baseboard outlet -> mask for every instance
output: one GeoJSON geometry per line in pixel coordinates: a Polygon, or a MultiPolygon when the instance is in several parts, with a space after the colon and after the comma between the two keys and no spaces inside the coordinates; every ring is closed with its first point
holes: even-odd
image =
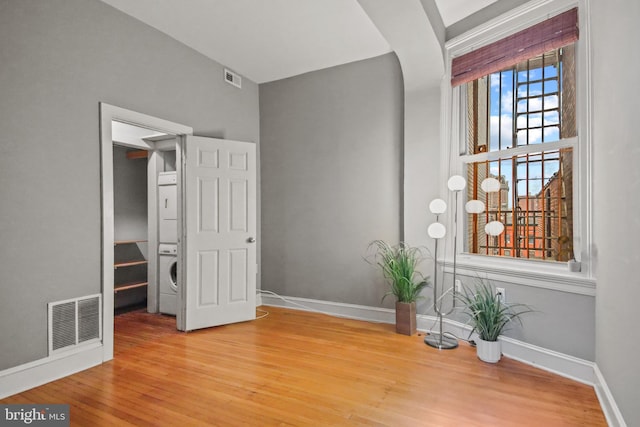
{"type": "Polygon", "coordinates": [[[617,405],[600,369],[595,364],[594,373],[595,378],[594,387],[597,396],[606,419],[609,426],[614,427],[626,427],[627,425],[617,405]]]}
{"type": "MultiPolygon", "coordinates": [[[[533,366],[588,385],[594,386],[594,363],[507,337],[500,337],[503,344],[502,352],[505,356],[533,366]]],[[[262,303],[266,305],[284,307],[294,309],[320,312],[331,315],[354,319],[385,323],[395,323],[395,317],[394,309],[389,309],[293,297],[284,297],[284,299],[268,294],[262,294],[262,303]]],[[[444,330],[458,337],[468,338],[472,327],[463,323],[448,319],[443,319],[444,330]]],[[[418,315],[417,322],[418,331],[428,332],[436,325],[437,317],[428,315],[418,315]]]]}
{"type": "Polygon", "coordinates": [[[103,343],[95,343],[72,350],[11,368],[0,372],[0,399],[22,392],[95,366],[103,363],[103,343]]]}

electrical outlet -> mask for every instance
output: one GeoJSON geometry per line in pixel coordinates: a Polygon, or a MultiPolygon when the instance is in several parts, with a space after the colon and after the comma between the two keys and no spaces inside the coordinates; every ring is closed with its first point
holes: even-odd
{"type": "Polygon", "coordinates": [[[460,293],[462,291],[462,287],[461,280],[457,279],[455,281],[455,289],[456,293],[460,293]]]}
{"type": "Polygon", "coordinates": [[[496,295],[502,304],[506,302],[506,293],[505,288],[502,288],[496,287],[496,295]]]}

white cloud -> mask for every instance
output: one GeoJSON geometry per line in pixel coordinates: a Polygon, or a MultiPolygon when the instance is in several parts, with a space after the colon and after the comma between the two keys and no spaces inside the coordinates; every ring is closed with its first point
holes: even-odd
{"type": "Polygon", "coordinates": [[[510,90],[502,94],[501,104],[502,108],[502,113],[505,114],[505,113],[512,114],[513,110],[513,91],[510,90]]]}
{"type": "Polygon", "coordinates": [[[528,114],[528,124],[527,121],[527,115],[522,115],[518,117],[517,121],[517,125],[518,129],[521,129],[529,127],[537,127],[542,125],[542,114],[528,114]]]}
{"type": "Polygon", "coordinates": [[[529,142],[530,144],[539,143],[542,141],[542,133],[541,129],[533,129],[529,130],[529,142]]]}
{"type": "Polygon", "coordinates": [[[518,87],[518,92],[517,92],[519,97],[526,97],[527,95],[527,89],[526,85],[521,85],[519,86],[518,87]]]}
{"type": "Polygon", "coordinates": [[[497,147],[498,132],[500,129],[500,133],[502,141],[502,148],[508,147],[512,146],[512,131],[513,133],[512,124],[513,126],[512,116],[509,114],[503,114],[500,118],[496,115],[490,116],[490,127],[491,147],[497,147]]]}
{"type": "Polygon", "coordinates": [[[551,95],[545,97],[545,108],[547,109],[558,108],[559,104],[559,100],[557,95],[551,95]]]}
{"type": "Polygon", "coordinates": [[[545,128],[544,131],[545,141],[549,142],[550,141],[555,141],[560,139],[559,132],[559,128],[555,127],[551,127],[549,128],[545,128]]]}
{"type": "Polygon", "coordinates": [[[492,89],[495,88],[499,88],[500,79],[499,77],[499,73],[494,73],[490,75],[490,86],[492,89]]]}

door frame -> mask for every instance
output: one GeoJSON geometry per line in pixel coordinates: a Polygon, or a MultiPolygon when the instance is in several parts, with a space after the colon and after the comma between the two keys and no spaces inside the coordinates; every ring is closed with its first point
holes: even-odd
{"type": "MultiPolygon", "coordinates": [[[[100,113],[101,195],[101,285],[103,306],[102,321],[103,332],[102,336],[103,352],[103,362],[113,359],[114,329],[114,256],[113,252],[114,242],[114,200],[113,177],[113,154],[112,121],[117,121],[159,132],[180,136],[193,134],[193,129],[187,126],[101,102],[99,106],[100,113]]],[[[142,140],[137,140],[130,145],[148,150],[152,153],[150,160],[149,176],[150,182],[156,179],[155,166],[158,162],[157,155],[152,144],[142,140]]],[[[157,215],[153,215],[155,208],[150,210],[149,229],[157,228],[157,215]]],[[[148,246],[149,257],[158,250],[153,240],[150,234],[148,246]]],[[[149,200],[149,206],[153,202],[155,207],[155,198],[150,195],[149,200]]]]}

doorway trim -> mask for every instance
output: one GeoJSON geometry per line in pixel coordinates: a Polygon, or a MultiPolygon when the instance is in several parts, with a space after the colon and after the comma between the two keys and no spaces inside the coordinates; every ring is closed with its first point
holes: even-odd
{"type": "MultiPolygon", "coordinates": [[[[101,102],[99,105],[100,113],[101,179],[101,223],[102,227],[101,236],[101,268],[103,311],[102,325],[103,329],[103,362],[113,359],[114,329],[114,256],[113,252],[114,242],[114,200],[113,177],[113,154],[112,121],[117,121],[159,132],[180,136],[193,134],[193,129],[190,127],[101,102]]],[[[148,251],[150,257],[153,250],[150,241],[148,251]]],[[[153,150],[151,144],[148,149],[153,150]]]]}

